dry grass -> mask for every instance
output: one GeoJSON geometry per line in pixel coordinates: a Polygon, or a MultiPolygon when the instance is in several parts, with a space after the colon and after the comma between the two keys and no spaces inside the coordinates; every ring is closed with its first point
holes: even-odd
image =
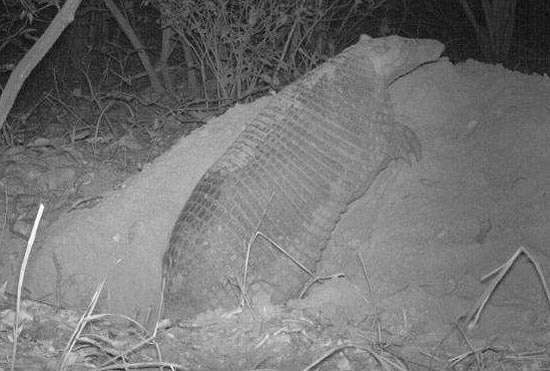
{"type": "Polygon", "coordinates": [[[85,363],[88,358],[101,356],[108,359],[102,363],[96,368],[100,370],[136,369],[147,368],[158,368],[165,367],[173,370],[184,369],[181,365],[162,361],[162,357],[160,348],[156,341],[159,329],[160,315],[151,334],[143,325],[126,315],[104,313],[100,314],[93,314],[94,311],[104,286],[106,280],[103,280],[96,289],[87,309],[82,315],[69,341],[66,346],[58,369],[62,371],[71,366],[85,363]],[[104,336],[89,334],[83,335],[84,329],[94,322],[107,318],[108,317],[115,317],[126,321],[139,330],[143,334],[142,339],[135,344],[124,349],[120,349],[120,345],[104,336]],[[154,345],[157,355],[158,361],[150,362],[128,362],[129,356],[150,345],[154,345]],[[77,344],[80,348],[77,351],[77,344]]]}
{"type": "MultiPolygon", "coordinates": [[[[201,78],[204,98],[214,102],[242,100],[255,92],[271,87],[276,89],[295,79],[335,54],[335,30],[344,28],[358,16],[356,10],[362,3],[350,0],[324,1],[293,1],[247,0],[243,1],[225,0],[214,2],[206,2],[198,0],[164,1],[160,4],[166,7],[177,33],[185,47],[192,49],[201,78]],[[213,76],[216,82],[215,97],[206,87],[206,82],[213,76]]],[[[374,1],[364,5],[367,9],[363,14],[370,14],[369,9],[374,8],[385,1],[374,1]]]]}
{"type": "Polygon", "coordinates": [[[19,321],[21,310],[21,299],[24,277],[30,255],[36,236],[37,231],[44,209],[44,205],[40,204],[29,239],[28,239],[24,257],[20,269],[17,290],[16,308],[15,317],[13,325],[13,342],[11,366],[10,366],[12,371],[15,369],[15,363],[17,351],[18,337],[21,330],[19,321]]]}
{"type": "MultiPolygon", "coordinates": [[[[182,366],[173,363],[163,362],[158,345],[155,340],[158,333],[162,303],[162,297],[159,305],[158,316],[153,332],[134,345],[124,350],[119,350],[116,344],[104,336],[94,335],[83,335],[84,330],[92,323],[108,317],[122,318],[138,329],[144,334],[148,333],[147,329],[138,322],[127,316],[110,314],[93,314],[104,287],[106,280],[102,280],[98,285],[85,312],[81,316],[69,340],[66,345],[57,368],[60,371],[76,365],[90,365],[88,360],[99,355],[110,358],[95,369],[102,370],[135,369],[140,368],[165,367],[172,370],[182,369],[182,366]],[[130,363],[126,362],[127,356],[149,345],[155,346],[159,360],[158,362],[148,362],[130,363]],[[96,348],[92,352],[87,348],[96,348]]],[[[23,328],[21,323],[22,313],[21,307],[23,282],[30,255],[36,236],[37,231],[44,209],[44,205],[40,204],[27,245],[20,269],[17,291],[16,308],[13,323],[13,342],[10,369],[14,371],[16,366],[18,339],[23,328]]]]}

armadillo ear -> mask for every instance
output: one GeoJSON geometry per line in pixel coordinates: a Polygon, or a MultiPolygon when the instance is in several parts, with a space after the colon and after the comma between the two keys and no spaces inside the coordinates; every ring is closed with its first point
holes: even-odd
{"type": "Polygon", "coordinates": [[[366,34],[364,34],[360,35],[359,43],[360,42],[364,42],[372,40],[373,38],[366,34]]]}

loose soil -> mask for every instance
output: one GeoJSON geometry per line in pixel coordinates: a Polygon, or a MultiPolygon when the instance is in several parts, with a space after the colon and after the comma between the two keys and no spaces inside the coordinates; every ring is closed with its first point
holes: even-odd
{"type": "MultiPolygon", "coordinates": [[[[473,61],[455,65],[445,60],[424,66],[395,82],[390,89],[398,119],[416,132],[422,142],[423,158],[411,166],[398,162],[382,173],[364,197],[353,203],[336,228],[317,272],[326,279],[311,286],[306,297],[278,307],[266,300],[241,309],[208,312],[180,321],[160,321],[155,340],[157,347],[143,347],[127,358],[127,362],[160,362],[172,362],[187,370],[320,370],[434,369],[532,370],[550,368],[549,302],[533,261],[546,273],[550,270],[550,126],[549,118],[550,84],[548,76],[529,76],[473,61]],[[496,275],[480,280],[509,260],[518,251],[524,251],[492,292],[478,319],[472,316],[496,275]]],[[[26,295],[49,304],[23,301],[24,323],[17,360],[19,369],[55,369],[79,316],[89,304],[98,283],[107,280],[95,313],[121,313],[140,321],[148,330],[141,329],[116,315],[94,320],[80,337],[67,362],[75,369],[85,362],[98,366],[110,355],[125,351],[144,339],[157,324],[161,282],[160,264],[174,220],[200,177],[271,97],[265,97],[251,104],[237,106],[177,142],[170,149],[132,175],[115,173],[116,166],[82,159],[74,146],[38,146],[4,150],[1,160],[5,164],[1,179],[6,194],[18,193],[17,202],[6,203],[0,278],[8,284],[1,294],[0,351],[4,360],[10,358],[14,287],[25,242],[36,206],[27,195],[48,194],[46,219],[27,272],[26,295]],[[63,190],[51,196],[51,189],[63,190]]]]}

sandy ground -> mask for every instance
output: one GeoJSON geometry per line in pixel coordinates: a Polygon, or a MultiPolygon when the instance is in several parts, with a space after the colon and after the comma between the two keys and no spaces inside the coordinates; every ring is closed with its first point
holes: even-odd
{"type": "MultiPolygon", "coordinates": [[[[393,83],[391,92],[398,118],[417,133],[422,143],[423,157],[418,164],[396,163],[382,174],[364,197],[354,203],[338,225],[326,250],[318,272],[323,275],[341,275],[311,288],[308,299],[291,304],[292,308],[315,307],[319,318],[327,318],[349,333],[368,321],[388,336],[388,342],[401,345],[415,362],[427,362],[421,350],[464,345],[464,337],[453,333],[456,325],[464,322],[491,283],[491,278],[481,283],[480,279],[506,262],[523,246],[547,273],[550,269],[550,122],[549,118],[550,84],[548,77],[521,75],[502,68],[470,61],[456,66],[443,60],[423,67],[393,83]]],[[[105,194],[102,202],[96,207],[63,215],[48,229],[32,259],[27,286],[35,296],[49,295],[50,302],[85,308],[98,282],[107,277],[107,286],[100,309],[132,315],[151,325],[159,301],[160,263],[173,224],[188,195],[202,174],[219,157],[269,97],[250,105],[236,107],[179,142],[139,173],[129,178],[119,190],[105,194]]],[[[468,332],[469,346],[503,345],[531,349],[549,346],[549,317],[550,309],[534,266],[523,254],[497,287],[473,329],[468,332]]],[[[224,369],[218,365],[209,369],[224,369]]]]}
{"type": "MultiPolygon", "coordinates": [[[[548,272],[550,164],[550,123],[545,112],[550,92],[548,78],[511,73],[499,67],[470,62],[456,66],[443,62],[427,66],[391,87],[397,113],[422,139],[424,159],[412,168],[397,166],[383,175],[365,197],[354,204],[338,226],[323,262],[323,271],[327,273],[341,271],[369,297],[390,325],[416,339],[417,344],[441,341],[449,329],[471,312],[491,281],[480,282],[481,278],[506,262],[522,245],[548,272]]],[[[514,340],[521,344],[529,341],[546,343],[549,307],[533,265],[526,259],[519,259],[496,290],[473,333],[497,342],[514,340]]]]}

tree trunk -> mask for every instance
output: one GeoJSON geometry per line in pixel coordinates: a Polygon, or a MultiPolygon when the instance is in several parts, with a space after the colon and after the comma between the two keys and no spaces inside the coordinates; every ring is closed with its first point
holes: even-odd
{"type": "Polygon", "coordinates": [[[68,25],[73,22],[75,13],[79,6],[82,0],[67,0],[59,12],[55,17],[44,33],[17,65],[11,74],[0,98],[0,129],[2,128],[8,115],[23,84],[34,68],[51,48],[68,25]]]}
{"type": "Polygon", "coordinates": [[[154,69],[149,57],[145,51],[145,49],[132,27],[124,15],[120,11],[116,5],[112,0],[104,0],[107,7],[113,15],[119,25],[134,48],[137,52],[142,64],[148,75],[154,92],[159,95],[162,95],[165,91],[157,74],[154,69]]]}

